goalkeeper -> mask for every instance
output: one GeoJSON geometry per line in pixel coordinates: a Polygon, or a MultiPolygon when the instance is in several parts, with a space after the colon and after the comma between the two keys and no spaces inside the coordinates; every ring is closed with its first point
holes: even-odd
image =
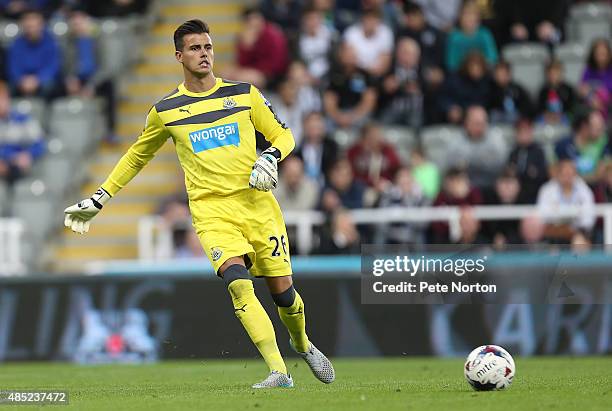
{"type": "Polygon", "coordinates": [[[65,225],[81,235],[88,231],[91,221],[112,197],[116,195],[154,156],[156,152],[168,139],[172,139],[184,174],[194,228],[218,276],[223,278],[232,300],[235,313],[270,369],[269,376],[253,388],[292,387],[293,381],[278,349],[273,326],[266,312],[255,295],[251,277],[264,277],[283,323],[289,331],[291,347],[307,362],[316,377],[324,383],[330,383],[336,378],[332,364],[308,339],[305,328],[304,302],[293,286],[287,234],[279,205],[271,192],[277,183],[277,164],[291,152],[295,143],[290,130],[278,119],[269,103],[253,85],[217,79],[213,74],[214,52],[207,24],[199,20],[189,20],[174,31],[175,57],[183,66],[184,82],[150,109],[143,132],[118,163],[107,179],[91,197],[65,209],[65,225]],[[257,129],[273,145],[257,158],[255,133],[257,129]]]}

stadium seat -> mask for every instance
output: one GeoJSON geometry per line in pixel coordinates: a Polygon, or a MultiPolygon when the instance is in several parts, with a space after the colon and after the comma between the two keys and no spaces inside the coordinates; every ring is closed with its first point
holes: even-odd
{"type": "Polygon", "coordinates": [[[612,34],[612,5],[603,1],[598,3],[593,3],[579,4],[572,7],[570,11],[570,17],[567,21],[566,27],[567,35],[570,41],[578,42],[586,46],[588,46],[594,38],[610,38],[612,34]]]}
{"type": "Polygon", "coordinates": [[[49,155],[37,163],[33,174],[34,178],[40,179],[45,185],[48,190],[55,195],[60,195],[84,181],[85,173],[75,173],[75,166],[74,162],[70,160],[68,156],[60,155],[49,155]]]}
{"type": "Polygon", "coordinates": [[[49,200],[49,197],[40,195],[42,196],[35,197],[25,200],[18,201],[17,197],[13,203],[12,214],[15,218],[20,218],[25,224],[27,237],[35,241],[40,241],[48,235],[53,228],[57,228],[63,223],[61,215],[61,210],[58,210],[57,203],[49,200]],[[60,216],[57,218],[53,218],[54,215],[60,216]]]}
{"type": "Polygon", "coordinates": [[[505,142],[507,147],[512,148],[515,144],[515,135],[516,135],[514,127],[510,125],[503,125],[493,125],[489,128],[489,132],[495,134],[500,134],[505,142]]]}
{"type": "Polygon", "coordinates": [[[426,156],[443,170],[445,169],[448,152],[448,147],[451,141],[462,137],[462,129],[454,126],[430,126],[422,129],[420,134],[424,152],[426,156]]]}
{"type": "Polygon", "coordinates": [[[100,35],[101,60],[103,63],[103,69],[114,75],[120,74],[125,67],[134,62],[138,55],[132,51],[139,49],[135,45],[135,38],[132,29],[133,25],[129,20],[117,19],[105,19],[100,22],[100,35]]]}
{"type": "Polygon", "coordinates": [[[95,101],[75,98],[66,98],[56,100],[53,104],[51,110],[50,132],[53,137],[59,138],[62,142],[66,151],[79,155],[86,153],[89,149],[95,146],[102,134],[103,130],[100,130],[98,118],[99,110],[98,105],[95,101]]]}
{"type": "Polygon", "coordinates": [[[586,47],[578,43],[566,43],[558,46],[555,51],[555,57],[563,63],[565,80],[572,86],[577,86],[580,82],[586,61],[587,55],[586,47]]]}
{"type": "Polygon", "coordinates": [[[0,20],[0,46],[5,47],[11,44],[12,42],[18,35],[20,30],[18,24],[12,21],[8,20],[0,20]]]}
{"type": "Polygon", "coordinates": [[[533,97],[538,93],[544,81],[544,68],[546,63],[549,59],[549,54],[548,49],[544,45],[536,43],[526,43],[524,44],[512,44],[505,46],[502,52],[504,59],[509,62],[512,68],[512,77],[518,83],[524,86],[533,97]]]}
{"type": "Polygon", "coordinates": [[[35,118],[41,125],[45,130],[47,127],[47,106],[44,100],[40,98],[13,98],[12,104],[18,112],[29,115],[35,118]]]}
{"type": "Polygon", "coordinates": [[[9,201],[9,196],[7,184],[4,181],[0,180],[0,218],[4,216],[4,214],[7,210],[7,206],[9,201]]]}
{"type": "Polygon", "coordinates": [[[341,149],[346,149],[356,142],[359,137],[358,132],[353,130],[347,129],[337,129],[333,134],[333,139],[337,142],[341,149]]]}
{"type": "Polygon", "coordinates": [[[413,128],[409,127],[395,126],[385,126],[383,132],[387,141],[395,146],[403,162],[408,162],[410,158],[410,154],[417,142],[415,133],[413,128]]]}
{"type": "Polygon", "coordinates": [[[534,129],[534,137],[535,141],[545,144],[549,143],[554,144],[560,139],[569,136],[571,132],[571,128],[566,125],[559,124],[557,125],[537,125],[534,129]]]}

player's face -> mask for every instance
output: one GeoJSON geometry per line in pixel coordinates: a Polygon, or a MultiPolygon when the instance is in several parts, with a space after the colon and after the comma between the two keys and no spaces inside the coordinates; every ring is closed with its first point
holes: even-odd
{"type": "Polygon", "coordinates": [[[214,52],[211,37],[206,33],[201,34],[188,34],[183,37],[184,45],[183,49],[180,51],[176,50],[176,58],[184,67],[188,71],[197,77],[204,77],[211,73],[212,71],[214,60],[214,52]]]}

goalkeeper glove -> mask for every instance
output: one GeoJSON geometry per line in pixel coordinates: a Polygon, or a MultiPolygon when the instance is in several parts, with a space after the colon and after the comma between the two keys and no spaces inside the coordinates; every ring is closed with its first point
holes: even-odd
{"type": "Polygon", "coordinates": [[[69,207],[64,210],[65,216],[65,226],[70,228],[75,232],[82,234],[88,232],[89,230],[91,220],[96,216],[103,206],[111,197],[103,188],[99,188],[89,199],[85,199],[78,203],[69,207]]]}
{"type": "Polygon", "coordinates": [[[278,179],[278,168],[277,164],[280,157],[280,151],[273,147],[272,147],[265,150],[255,163],[252,169],[249,181],[249,187],[262,191],[267,191],[276,188],[278,179]]]}

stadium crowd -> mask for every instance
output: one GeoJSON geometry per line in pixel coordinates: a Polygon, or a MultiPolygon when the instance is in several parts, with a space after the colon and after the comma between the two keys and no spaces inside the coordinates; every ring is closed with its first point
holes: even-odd
{"type": "Polygon", "coordinates": [[[424,1],[264,0],[257,6],[243,12],[244,28],[236,42],[236,63],[222,74],[229,78],[251,82],[271,92],[270,102],[278,115],[292,130],[296,140],[296,151],[281,164],[280,184],[274,193],[284,210],[323,210],[329,219],[320,232],[313,253],[359,253],[361,242],[382,242],[400,244],[446,243],[479,244],[589,244],[602,242],[601,223],[595,217],[592,205],[612,200],[612,153],[609,138],[610,98],[612,91],[612,56],[609,39],[599,38],[592,41],[578,85],[566,82],[563,63],[554,57],[545,64],[541,88],[532,93],[513,79],[511,63],[502,58],[505,45],[536,42],[545,45],[552,54],[565,40],[565,23],[573,1],[424,1]],[[401,223],[372,227],[356,226],[347,210],[362,207],[425,206],[461,206],[460,230],[453,234],[446,223],[401,223]],[[501,205],[534,204],[543,212],[518,221],[478,221],[470,207],[483,204],[501,205]],[[427,137],[418,130],[441,123],[461,128],[446,148],[440,162],[427,157],[427,137]],[[566,127],[567,132],[551,144],[549,151],[534,136],[534,129],[548,125],[566,127]],[[583,213],[573,220],[546,217],[545,210],[557,205],[580,205],[583,213]],[[391,142],[386,130],[398,126],[415,133],[417,142],[402,152],[403,137],[391,142]],[[510,140],[490,130],[499,125],[512,128],[510,140]]]}
{"type": "Polygon", "coordinates": [[[147,0],[113,0],[104,2],[89,0],[0,0],[0,16],[3,22],[18,22],[18,35],[0,45],[0,177],[11,186],[18,178],[28,174],[36,160],[44,155],[46,148],[45,125],[31,113],[19,110],[12,102],[13,98],[41,98],[46,104],[57,97],[76,96],[87,99],[99,97],[104,100],[108,137],[112,140],[115,127],[115,92],[113,82],[113,73],[106,71],[100,55],[100,30],[94,19],[108,17],[121,17],[144,12],[147,6],[147,0]],[[66,22],[68,32],[60,38],[49,29],[52,22],[66,22]]]}
{"type": "MultiPolygon", "coordinates": [[[[281,164],[280,182],[275,194],[284,210],[319,209],[329,216],[319,233],[314,253],[355,253],[363,241],[418,244],[427,242],[476,244],[601,243],[601,226],[592,209],[594,203],[612,201],[612,147],[609,142],[612,59],[609,37],[588,41],[584,69],[575,85],[566,80],[566,68],[554,52],[567,42],[566,24],[571,8],[580,2],[565,0],[358,0],[263,0],[255,7],[248,7],[242,15],[243,27],[235,42],[236,63],[216,74],[225,78],[250,82],[264,90],[279,118],[292,129],[296,142],[296,151],[281,164]],[[446,224],[395,224],[379,227],[358,227],[346,210],[372,207],[461,205],[460,231],[452,234],[446,224]],[[529,217],[520,221],[488,222],[477,220],[469,207],[482,204],[535,204],[543,210],[550,205],[581,205],[584,214],[572,220],[529,217]],[[512,61],[504,59],[506,48],[520,43],[545,45],[552,57],[544,65],[540,90],[528,90],[515,79],[512,61]],[[436,158],[430,156],[425,128],[442,124],[459,131],[436,158]],[[567,129],[567,133],[551,142],[548,150],[536,136],[535,129],[546,126],[567,129]],[[499,126],[513,130],[509,139],[491,130],[499,126]],[[391,127],[406,132],[397,138],[389,139],[391,127]]],[[[102,96],[107,100],[109,129],[113,131],[113,87],[96,56],[96,31],[90,16],[122,16],[147,9],[146,0],[79,1],[71,0],[0,0],[3,15],[20,20],[21,34],[4,53],[0,99],[0,177],[14,182],[44,150],[42,130],[36,122],[11,111],[10,95],[52,98],[59,95],[102,96]],[[72,34],[60,45],[44,26],[45,19],[65,18],[72,34]]],[[[196,236],[183,223],[189,217],[183,192],[163,203],[158,211],[172,224],[178,226],[176,241],[180,255],[201,255],[196,236]]]]}

